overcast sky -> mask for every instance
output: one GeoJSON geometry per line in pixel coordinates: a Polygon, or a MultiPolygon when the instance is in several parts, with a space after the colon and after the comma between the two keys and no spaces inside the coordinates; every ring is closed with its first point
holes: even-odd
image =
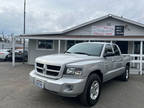
{"type": "MultiPolygon", "coordinates": [[[[103,15],[112,14],[125,17],[139,22],[144,23],[144,11],[143,13],[144,7],[144,0],[27,0],[27,7],[26,12],[27,10],[26,23],[26,33],[42,33],[60,31],[68,28],[96,18],[103,16],[103,15]]],[[[3,32],[6,34],[14,33],[17,34],[22,34],[23,32],[23,0],[0,0],[0,33],[3,32]]]]}

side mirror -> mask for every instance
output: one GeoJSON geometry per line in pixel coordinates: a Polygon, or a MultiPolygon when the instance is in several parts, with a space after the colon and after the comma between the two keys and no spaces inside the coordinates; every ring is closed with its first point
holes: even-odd
{"type": "Polygon", "coordinates": [[[110,52],[106,52],[108,53],[105,53],[103,57],[109,57],[114,55],[114,53],[110,52]]]}
{"type": "Polygon", "coordinates": [[[65,49],[64,54],[67,53],[67,49],[66,51],[65,49]]]}

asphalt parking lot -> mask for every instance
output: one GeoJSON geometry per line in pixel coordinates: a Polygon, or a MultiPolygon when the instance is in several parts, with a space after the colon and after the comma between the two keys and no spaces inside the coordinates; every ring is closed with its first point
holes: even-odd
{"type": "MultiPolygon", "coordinates": [[[[5,62],[0,62],[0,108],[85,108],[79,102],[79,100],[75,98],[65,98],[49,93],[34,86],[33,85],[29,80],[29,73],[33,68],[33,66],[28,65],[20,63],[16,63],[16,67],[11,67],[11,63],[5,62]]],[[[104,84],[102,89],[102,93],[99,102],[92,108],[144,108],[144,77],[142,76],[131,75],[130,80],[127,82],[122,82],[118,80],[112,80],[104,84]]]]}

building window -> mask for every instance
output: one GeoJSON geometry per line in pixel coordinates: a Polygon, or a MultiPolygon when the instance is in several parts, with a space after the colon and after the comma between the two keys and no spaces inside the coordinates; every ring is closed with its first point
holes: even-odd
{"type": "MultiPolygon", "coordinates": [[[[138,41],[136,42],[134,42],[134,54],[140,54],[140,42],[138,41]]],[[[143,55],[144,53],[144,42],[143,44],[143,55]]]]}
{"type": "Polygon", "coordinates": [[[74,45],[78,43],[84,42],[85,41],[77,40],[68,40],[67,43],[67,49],[68,49],[74,45]]]}
{"type": "Polygon", "coordinates": [[[140,54],[140,42],[134,42],[134,54],[140,54]]]}
{"type": "Polygon", "coordinates": [[[124,36],[124,26],[115,26],[115,36],[124,36]]]}
{"type": "Polygon", "coordinates": [[[38,49],[53,49],[54,48],[54,44],[53,40],[38,40],[38,49]]]}
{"type": "Polygon", "coordinates": [[[128,54],[128,41],[116,41],[115,43],[118,45],[120,49],[122,54],[128,54]]]}

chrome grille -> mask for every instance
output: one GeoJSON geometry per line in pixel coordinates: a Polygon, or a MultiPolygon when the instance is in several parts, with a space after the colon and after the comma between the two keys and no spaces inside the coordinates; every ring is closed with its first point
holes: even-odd
{"type": "Polygon", "coordinates": [[[56,70],[60,71],[58,70],[60,70],[60,66],[57,66],[47,65],[47,69],[56,70]]]}
{"type": "Polygon", "coordinates": [[[43,72],[44,64],[38,63],[36,63],[36,68],[37,72],[41,73],[42,75],[43,72]]]}
{"type": "Polygon", "coordinates": [[[37,72],[42,73],[43,73],[43,70],[38,68],[36,68],[37,70],[37,72]]]}
{"type": "Polygon", "coordinates": [[[48,77],[52,77],[50,76],[54,77],[58,76],[60,72],[61,66],[57,66],[51,65],[46,64],[36,63],[36,69],[37,73],[41,74],[42,75],[48,77]]]}
{"type": "Polygon", "coordinates": [[[43,68],[44,64],[38,63],[36,63],[37,67],[39,67],[43,68]]]}

